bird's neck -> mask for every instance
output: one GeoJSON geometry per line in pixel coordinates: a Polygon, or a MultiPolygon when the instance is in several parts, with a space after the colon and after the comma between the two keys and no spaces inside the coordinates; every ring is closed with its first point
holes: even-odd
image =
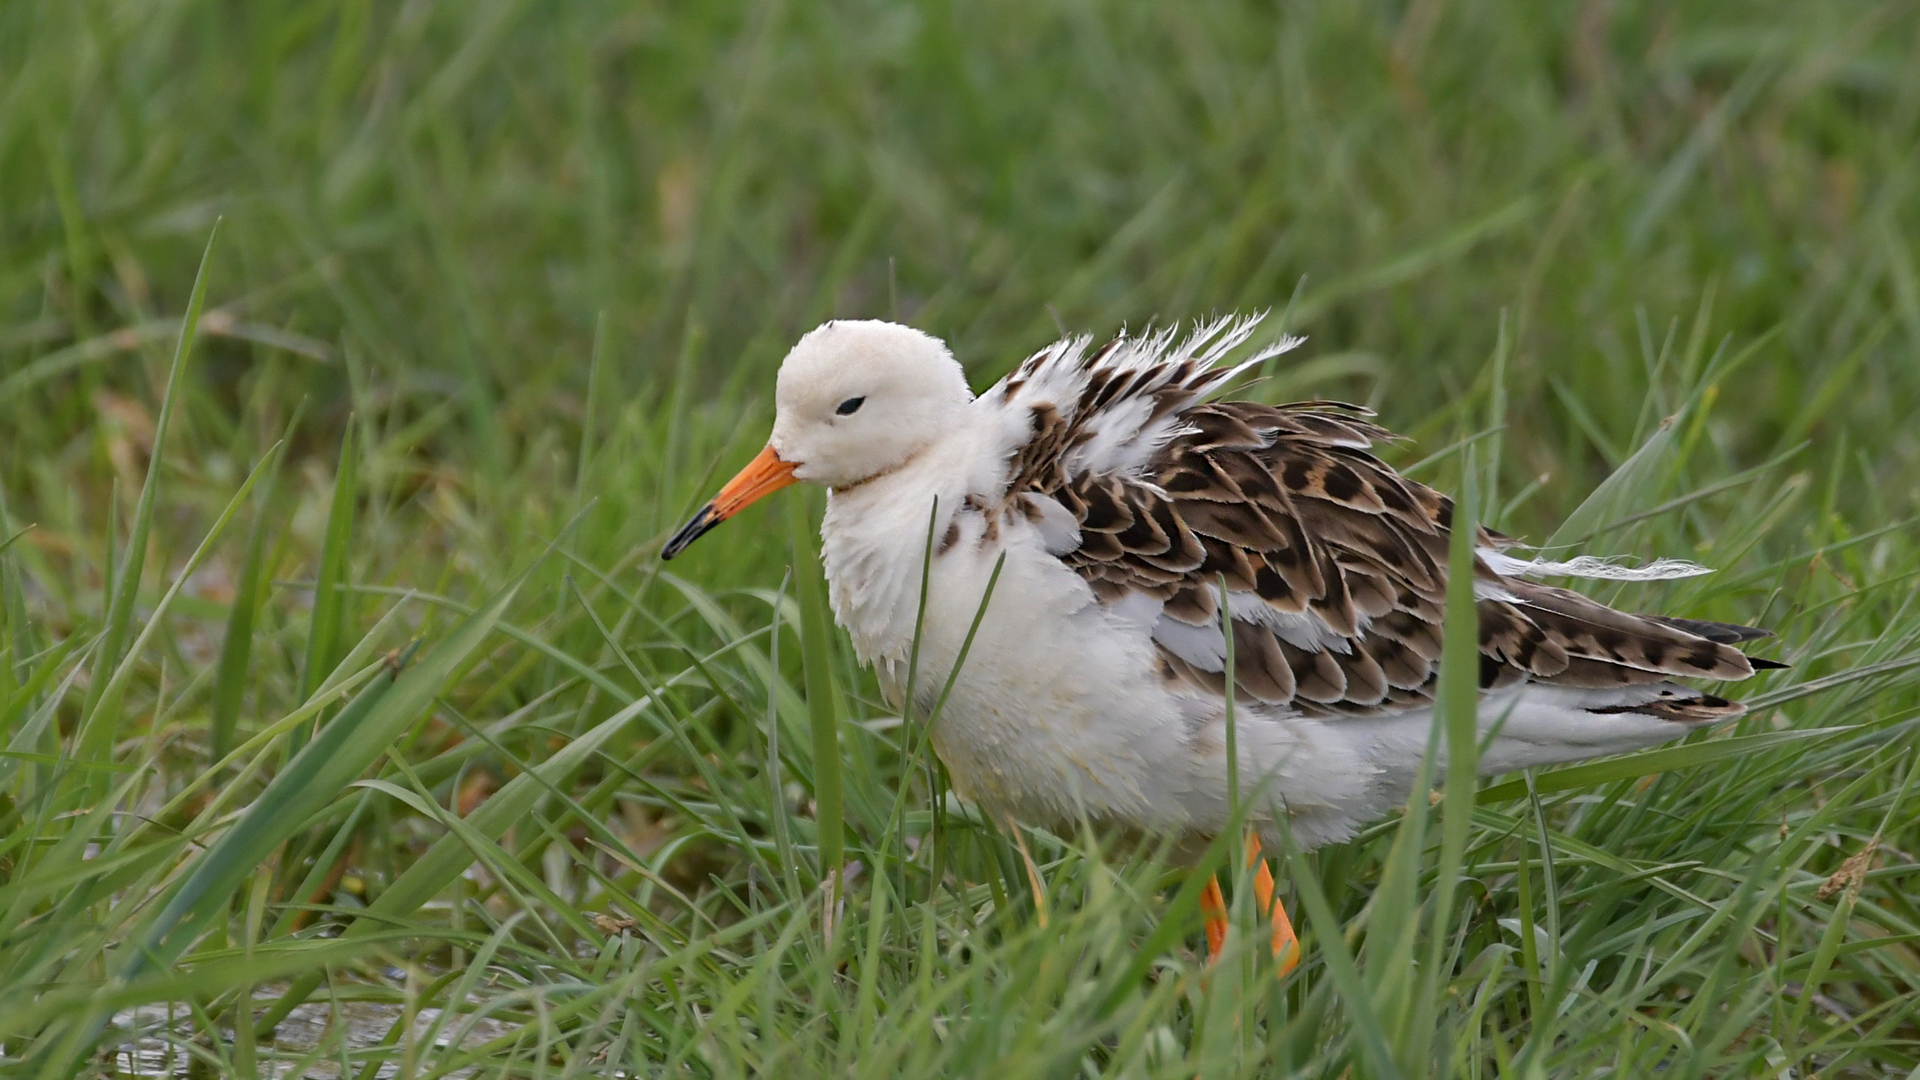
{"type": "Polygon", "coordinates": [[[929,536],[934,552],[970,495],[998,498],[997,484],[1004,487],[1004,456],[997,457],[993,439],[968,415],[905,465],[855,486],[831,492],[822,526],[822,556],[836,622],[848,632],[861,661],[872,664],[905,658],[911,648],[929,536]]]}

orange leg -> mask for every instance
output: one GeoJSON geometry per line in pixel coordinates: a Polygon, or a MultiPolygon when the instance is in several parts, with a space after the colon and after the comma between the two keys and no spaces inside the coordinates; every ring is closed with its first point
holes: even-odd
{"type": "Polygon", "coordinates": [[[1263,916],[1267,915],[1274,902],[1275,886],[1274,880],[1269,864],[1261,859],[1262,845],[1257,832],[1250,831],[1246,843],[1246,859],[1249,866],[1258,866],[1253,883],[1258,912],[1263,916]]]}
{"type": "Polygon", "coordinates": [[[1278,965],[1278,974],[1283,977],[1296,967],[1300,958],[1298,940],[1290,919],[1282,904],[1276,900],[1274,879],[1269,864],[1260,858],[1262,849],[1258,834],[1250,831],[1247,842],[1247,857],[1249,865],[1259,862],[1253,884],[1258,909],[1262,915],[1270,915],[1271,929],[1271,952],[1278,965]]]}
{"type": "Polygon", "coordinates": [[[1217,959],[1224,947],[1228,928],[1228,912],[1217,876],[1209,878],[1200,897],[1200,908],[1203,915],[1208,946],[1208,957],[1210,963],[1217,959]]]}

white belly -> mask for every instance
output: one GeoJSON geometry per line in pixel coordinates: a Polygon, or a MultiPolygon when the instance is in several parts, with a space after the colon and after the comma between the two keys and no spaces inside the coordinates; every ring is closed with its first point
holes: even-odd
{"type": "MultiPolygon", "coordinates": [[[[956,550],[936,560],[915,681],[915,719],[927,719],[957,662],[961,671],[933,726],[932,741],[960,796],[1037,824],[1069,824],[1080,818],[1115,820],[1151,829],[1181,831],[1189,826],[1187,801],[1193,784],[1189,725],[1181,715],[1180,702],[1162,688],[1153,672],[1147,638],[1115,626],[1080,579],[1051,557],[1008,559],[970,647],[960,655],[998,553],[956,550]]],[[[896,701],[905,680],[904,660],[881,660],[878,666],[896,701]]]]}

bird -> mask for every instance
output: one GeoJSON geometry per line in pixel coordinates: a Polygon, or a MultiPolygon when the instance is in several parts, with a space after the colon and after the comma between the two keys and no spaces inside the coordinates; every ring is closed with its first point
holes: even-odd
{"type": "MultiPolygon", "coordinates": [[[[662,546],[668,559],[750,504],[795,482],[827,488],[820,553],[834,617],[894,708],[912,685],[914,715],[928,717],[952,677],[929,737],[957,796],[1008,823],[1060,829],[1091,821],[1195,846],[1243,821],[1255,892],[1283,975],[1299,961],[1298,942],[1262,855],[1289,833],[1302,851],[1344,840],[1406,803],[1434,733],[1454,500],[1388,466],[1375,451],[1396,438],[1360,406],[1321,400],[1272,405],[1218,396],[1234,378],[1299,346],[1299,336],[1250,347],[1259,315],[1119,334],[1096,347],[1090,335],[1063,336],[977,396],[945,342],[916,328],[878,320],[831,320],[799,338],[777,370],[773,427],[766,447],[662,546]]],[[[1526,557],[1509,537],[1474,525],[1472,597],[1477,618],[1479,774],[1563,763],[1655,745],[1741,715],[1742,704],[1675,680],[1735,681],[1783,664],[1744,654],[1739,645],[1771,634],[1755,627],[1618,610],[1548,579],[1662,580],[1707,572],[1690,561],[1526,557]]],[[[1228,916],[1216,877],[1200,893],[1210,959],[1224,949],[1228,916]]]]}

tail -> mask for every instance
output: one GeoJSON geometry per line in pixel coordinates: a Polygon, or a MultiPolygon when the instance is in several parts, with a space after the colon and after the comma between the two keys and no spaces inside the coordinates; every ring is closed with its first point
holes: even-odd
{"type": "MultiPolygon", "coordinates": [[[[1577,593],[1512,577],[1501,580],[1504,598],[1480,602],[1484,686],[1489,690],[1524,683],[1571,711],[1564,719],[1636,716],[1688,726],[1725,721],[1745,712],[1743,703],[1680,683],[1676,679],[1740,681],[1759,671],[1781,669],[1788,665],[1743,653],[1736,645],[1770,637],[1770,631],[1744,625],[1620,611],[1577,593]]],[[[1682,733],[1647,730],[1640,742],[1656,742],[1682,733]]]]}

